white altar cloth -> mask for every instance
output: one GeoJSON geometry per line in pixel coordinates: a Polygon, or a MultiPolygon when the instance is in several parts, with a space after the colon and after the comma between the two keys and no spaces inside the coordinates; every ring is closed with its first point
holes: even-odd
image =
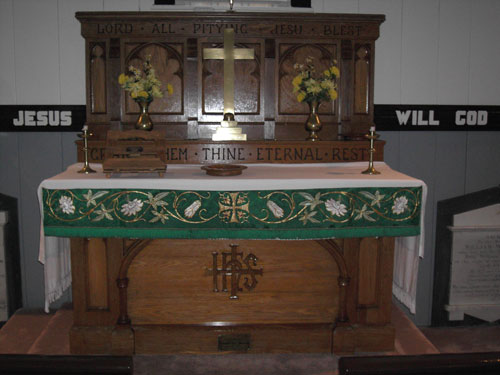
{"type": "MultiPolygon", "coordinates": [[[[100,164],[91,164],[97,173],[88,175],[76,173],[82,167],[81,163],[72,165],[65,171],[42,182],[37,190],[42,212],[42,189],[111,189],[115,188],[128,189],[185,189],[211,191],[223,190],[228,191],[274,189],[297,189],[346,188],[422,187],[421,232],[419,236],[404,237],[396,241],[396,254],[405,254],[404,261],[397,263],[395,267],[395,284],[394,289],[396,297],[409,307],[415,313],[416,280],[418,267],[418,257],[423,255],[423,222],[427,188],[424,182],[393,170],[383,162],[375,162],[375,168],[380,171],[381,175],[365,175],[360,173],[368,166],[366,162],[306,164],[251,164],[240,176],[222,177],[208,176],[198,165],[169,165],[165,174],[162,178],[150,174],[140,175],[118,174],[106,179],[100,164]]],[[[39,261],[45,265],[45,279],[46,311],[52,302],[58,299],[71,282],[69,247],[68,238],[45,237],[42,222],[40,241],[39,261]]]]}

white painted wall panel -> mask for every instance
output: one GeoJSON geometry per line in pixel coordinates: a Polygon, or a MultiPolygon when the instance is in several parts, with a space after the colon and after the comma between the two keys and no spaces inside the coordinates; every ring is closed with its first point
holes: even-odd
{"type": "Polygon", "coordinates": [[[384,14],[386,18],[385,22],[381,24],[380,36],[376,43],[375,69],[374,100],[374,104],[397,104],[401,102],[401,64],[402,42],[402,22],[401,18],[402,6],[402,0],[360,0],[360,13],[373,14],[384,14]]]}
{"type": "Polygon", "coordinates": [[[139,5],[140,7],[140,11],[153,11],[154,9],[154,5],[153,7],[154,0],[138,0],[140,1],[139,5]]]}
{"type": "Polygon", "coordinates": [[[435,199],[436,203],[441,200],[465,194],[465,169],[467,154],[467,140],[468,134],[465,132],[436,132],[436,160],[433,166],[435,170],[435,199]]]}
{"type": "Polygon", "coordinates": [[[16,84],[18,104],[56,104],[60,103],[59,68],[59,53],[58,14],[57,0],[46,0],[42,1],[32,0],[16,0],[14,4],[14,30],[15,50],[16,84]]]}
{"type": "Polygon", "coordinates": [[[77,0],[65,0],[59,2],[58,15],[60,77],[61,95],[61,104],[85,104],[85,43],[83,38],[80,33],[80,23],[75,17],[76,11],[102,11],[102,0],[88,0],[84,2],[77,0]]]}
{"type": "Polygon", "coordinates": [[[324,8],[324,5],[323,0],[311,0],[311,7],[315,13],[320,13],[324,11],[323,6],[324,8]]]}
{"type": "Polygon", "coordinates": [[[500,161],[500,132],[469,132],[467,142],[466,184],[466,193],[474,192],[488,188],[494,187],[500,185],[500,175],[499,171],[500,161]]]}
{"type": "Polygon", "coordinates": [[[20,197],[20,191],[19,178],[20,174],[19,169],[19,156],[18,151],[19,137],[19,133],[0,133],[0,193],[1,193],[18,198],[20,197]]]}
{"type": "Polygon", "coordinates": [[[77,162],[77,149],[75,141],[79,139],[78,134],[80,133],[66,132],[62,134],[61,146],[62,148],[62,156],[61,167],[63,171],[69,166],[77,162]]]}
{"type": "Polygon", "coordinates": [[[400,167],[400,136],[399,132],[386,131],[384,132],[379,132],[380,136],[379,140],[384,140],[386,143],[384,147],[384,161],[392,168],[398,170],[400,167]]]}
{"type": "Polygon", "coordinates": [[[139,11],[140,9],[140,1],[138,0],[104,0],[104,11],[139,11]]]}
{"type": "Polygon", "coordinates": [[[62,153],[61,142],[61,135],[57,133],[25,133],[20,136],[19,149],[20,166],[21,206],[20,214],[21,224],[21,234],[24,240],[22,246],[23,258],[22,271],[26,287],[24,296],[25,305],[32,306],[43,306],[44,297],[43,288],[43,267],[38,261],[39,235],[40,216],[37,195],[37,189],[41,181],[47,177],[61,172],[61,157],[62,153]]]}
{"type": "Polygon", "coordinates": [[[469,80],[470,49],[471,17],[470,13],[473,5],[470,0],[440,0],[439,23],[439,40],[437,80],[438,85],[437,90],[437,104],[468,104],[469,80]]]}
{"type": "Polygon", "coordinates": [[[471,36],[470,87],[470,104],[499,105],[500,89],[500,76],[499,72],[500,62],[500,50],[499,46],[500,34],[500,1],[496,0],[481,0],[473,1],[471,12],[471,36]]]}
{"type": "Polygon", "coordinates": [[[13,4],[13,0],[0,0],[0,46],[2,46],[2,52],[0,55],[0,104],[16,104],[15,73],[14,47],[13,4]]]}
{"type": "MultiPolygon", "coordinates": [[[[14,34],[17,104],[60,104],[60,99],[58,9],[58,0],[37,1],[33,0],[14,1],[14,34]]],[[[18,151],[20,174],[20,234],[22,238],[22,262],[21,267],[24,289],[23,294],[24,304],[29,306],[38,305],[43,301],[43,267],[37,260],[39,237],[39,221],[36,189],[41,180],[46,177],[48,172],[61,171],[61,135],[57,133],[19,133],[19,146],[18,151]]]]}
{"type": "Polygon", "coordinates": [[[325,0],[323,8],[325,13],[359,13],[359,0],[325,0]]]}
{"type": "Polygon", "coordinates": [[[439,20],[438,13],[438,0],[424,0],[418,1],[408,0],[404,0],[403,4],[402,19],[402,30],[401,85],[401,99],[403,104],[435,104],[437,100],[437,72],[436,68],[437,58],[438,24],[439,20]]]}

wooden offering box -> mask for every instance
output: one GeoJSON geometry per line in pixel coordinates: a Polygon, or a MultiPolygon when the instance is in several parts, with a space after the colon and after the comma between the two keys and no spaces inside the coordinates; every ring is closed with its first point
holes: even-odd
{"type": "Polygon", "coordinates": [[[164,135],[160,132],[153,131],[149,132],[138,130],[132,130],[123,132],[110,130],[107,134],[105,153],[105,159],[103,163],[103,172],[109,177],[114,173],[158,173],[161,178],[166,168],[165,142],[164,135]]]}

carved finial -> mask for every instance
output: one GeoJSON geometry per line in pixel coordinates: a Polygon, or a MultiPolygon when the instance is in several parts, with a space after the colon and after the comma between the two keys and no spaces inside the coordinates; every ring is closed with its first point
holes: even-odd
{"type": "Polygon", "coordinates": [[[232,12],[233,11],[234,1],[235,0],[229,0],[229,5],[230,7],[229,12],[232,12]]]}

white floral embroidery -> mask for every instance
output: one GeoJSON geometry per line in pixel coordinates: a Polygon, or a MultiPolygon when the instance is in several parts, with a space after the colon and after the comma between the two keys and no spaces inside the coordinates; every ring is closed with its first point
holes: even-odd
{"type": "Polygon", "coordinates": [[[266,204],[276,218],[280,218],[283,217],[284,213],[284,210],[278,205],[274,202],[270,200],[268,200],[266,204]]]}
{"type": "Polygon", "coordinates": [[[86,207],[90,207],[91,205],[96,206],[97,204],[96,200],[108,194],[108,191],[100,191],[95,194],[93,194],[92,190],[88,190],[87,194],[83,194],[83,196],[87,201],[86,207]]]}
{"type": "Polygon", "coordinates": [[[192,218],[201,206],[201,201],[199,200],[195,200],[190,206],[186,208],[184,212],[184,216],[188,218],[192,218]]]}
{"type": "Polygon", "coordinates": [[[394,204],[392,207],[392,212],[395,214],[399,215],[401,214],[407,209],[408,205],[408,200],[405,196],[401,196],[396,198],[395,197],[394,204]]]}
{"type": "Polygon", "coordinates": [[[325,206],[326,208],[332,215],[341,217],[345,215],[347,212],[346,206],[342,203],[333,199],[330,199],[325,202],[325,206]]]}
{"type": "Polygon", "coordinates": [[[148,198],[147,203],[151,205],[152,208],[156,210],[159,207],[164,207],[168,205],[168,203],[162,200],[162,199],[166,197],[171,192],[163,192],[159,193],[155,196],[151,195],[153,194],[149,192],[147,194],[148,198]]]}
{"type": "Polygon", "coordinates": [[[304,198],[305,198],[305,201],[303,201],[298,205],[309,207],[311,211],[315,209],[315,207],[324,202],[320,199],[321,197],[321,192],[318,192],[314,197],[310,194],[306,192],[302,192],[298,193],[304,198]]]}
{"type": "Polygon", "coordinates": [[[63,213],[68,214],[73,214],[75,210],[75,206],[74,206],[72,198],[67,196],[61,196],[60,200],[59,198],[60,209],[61,208],[63,213]]]}
{"type": "Polygon", "coordinates": [[[154,216],[151,220],[149,220],[150,223],[154,223],[160,221],[161,221],[164,225],[167,219],[168,221],[169,217],[167,212],[165,212],[154,211],[152,212],[154,216]]]}
{"type": "Polygon", "coordinates": [[[141,210],[143,206],[143,202],[137,198],[124,204],[122,206],[121,212],[126,215],[128,216],[132,216],[137,214],[141,210]]]}
{"type": "Polygon", "coordinates": [[[380,207],[380,204],[385,195],[381,195],[379,191],[378,190],[374,193],[376,194],[373,194],[367,191],[362,191],[359,193],[367,198],[372,200],[370,204],[372,205],[370,206],[375,206],[380,207]]]}
{"type": "Polygon", "coordinates": [[[109,209],[105,208],[104,204],[101,204],[100,208],[95,210],[94,212],[97,216],[91,221],[100,221],[104,219],[105,218],[109,220],[113,221],[113,218],[111,214],[113,211],[113,209],[109,209]]]}
{"type": "Polygon", "coordinates": [[[359,220],[364,219],[371,222],[375,222],[377,220],[369,216],[375,212],[372,210],[368,210],[368,208],[366,204],[365,203],[361,209],[355,209],[353,213],[357,215],[354,218],[355,221],[359,220]]]}

